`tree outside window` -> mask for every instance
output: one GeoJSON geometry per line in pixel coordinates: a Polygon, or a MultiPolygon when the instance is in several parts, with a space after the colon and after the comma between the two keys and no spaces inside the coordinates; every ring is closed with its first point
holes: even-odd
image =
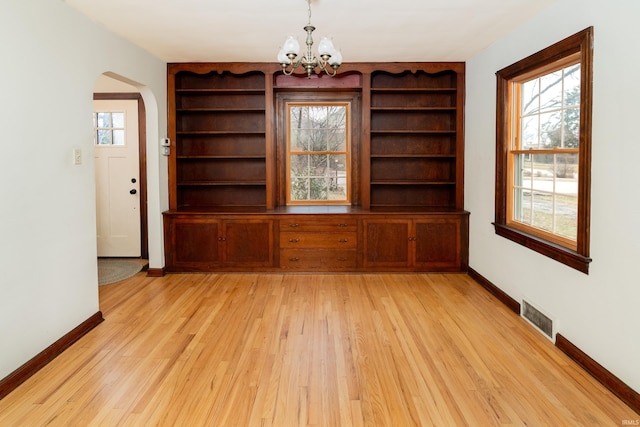
{"type": "Polygon", "coordinates": [[[349,134],[348,123],[349,103],[331,104],[302,104],[290,103],[288,107],[289,132],[288,137],[288,183],[287,204],[345,204],[350,202],[349,187],[349,134]]]}

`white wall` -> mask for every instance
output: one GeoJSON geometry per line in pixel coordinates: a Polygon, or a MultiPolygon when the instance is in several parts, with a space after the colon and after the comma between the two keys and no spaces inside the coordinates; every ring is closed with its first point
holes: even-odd
{"type": "Polygon", "coordinates": [[[638,82],[640,34],[637,29],[640,16],[640,3],[636,0],[559,0],[526,24],[467,62],[466,103],[466,165],[465,206],[471,212],[470,235],[470,266],[519,302],[525,297],[557,319],[559,332],[636,391],[640,391],[640,277],[637,262],[640,266],[640,139],[637,129],[640,118],[640,86],[638,82]],[[492,223],[494,216],[496,71],[589,26],[595,26],[591,214],[591,264],[588,276],[494,234],[492,223]]]}
{"type": "Polygon", "coordinates": [[[166,133],[166,64],[88,20],[60,0],[3,0],[0,4],[0,58],[0,126],[2,138],[0,161],[0,380],[99,310],[96,253],[95,197],[91,113],[94,86],[99,75],[107,71],[128,78],[127,83],[135,85],[143,95],[147,109],[150,255],[152,268],[163,266],[161,213],[166,207],[166,159],[159,156],[157,140],[166,133]],[[73,148],[82,148],[82,165],[72,165],[73,148]]]}

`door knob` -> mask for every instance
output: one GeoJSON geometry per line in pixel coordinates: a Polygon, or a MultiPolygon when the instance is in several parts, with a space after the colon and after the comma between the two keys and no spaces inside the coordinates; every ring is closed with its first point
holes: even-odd
{"type": "Polygon", "coordinates": [[[133,195],[137,193],[137,190],[135,189],[131,189],[130,191],[130,195],[131,194],[133,195]]]}

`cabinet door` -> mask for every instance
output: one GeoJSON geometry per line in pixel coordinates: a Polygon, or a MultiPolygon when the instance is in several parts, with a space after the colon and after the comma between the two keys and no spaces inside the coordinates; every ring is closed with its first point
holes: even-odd
{"type": "Polygon", "coordinates": [[[415,263],[416,267],[432,270],[458,270],[461,264],[460,243],[460,228],[461,224],[459,219],[451,219],[444,218],[440,219],[415,220],[415,263]]]}
{"type": "Polygon", "coordinates": [[[410,253],[409,249],[410,245],[409,236],[411,221],[407,220],[376,219],[374,220],[363,220],[364,240],[363,245],[364,249],[363,264],[364,268],[371,267],[407,267],[410,263],[410,253]]]}
{"type": "Polygon", "coordinates": [[[273,229],[273,220],[248,220],[225,220],[223,233],[221,235],[225,245],[225,265],[232,266],[263,267],[269,267],[273,266],[273,254],[274,250],[273,229]]]}
{"type": "Polygon", "coordinates": [[[174,218],[170,224],[170,231],[171,251],[167,255],[169,270],[174,269],[180,271],[206,271],[222,262],[220,243],[218,239],[220,227],[220,221],[210,219],[174,218]]]}

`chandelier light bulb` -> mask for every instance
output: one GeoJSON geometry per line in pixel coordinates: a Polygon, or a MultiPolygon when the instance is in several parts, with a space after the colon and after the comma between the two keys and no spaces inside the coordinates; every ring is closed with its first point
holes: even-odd
{"type": "Polygon", "coordinates": [[[336,68],[341,65],[342,61],[342,56],[340,51],[336,49],[334,49],[328,62],[332,67],[336,68]]]}
{"type": "Polygon", "coordinates": [[[283,46],[284,53],[287,55],[289,54],[293,54],[297,56],[299,54],[300,48],[299,42],[297,40],[293,35],[288,35],[283,46]]]}
{"type": "Polygon", "coordinates": [[[320,42],[318,46],[318,52],[320,56],[325,55],[332,55],[332,54],[335,50],[335,49],[331,40],[327,37],[322,37],[320,42]]]}
{"type": "Polygon", "coordinates": [[[288,65],[291,63],[291,60],[288,58],[286,53],[283,48],[281,48],[277,56],[278,63],[288,65]]]}

